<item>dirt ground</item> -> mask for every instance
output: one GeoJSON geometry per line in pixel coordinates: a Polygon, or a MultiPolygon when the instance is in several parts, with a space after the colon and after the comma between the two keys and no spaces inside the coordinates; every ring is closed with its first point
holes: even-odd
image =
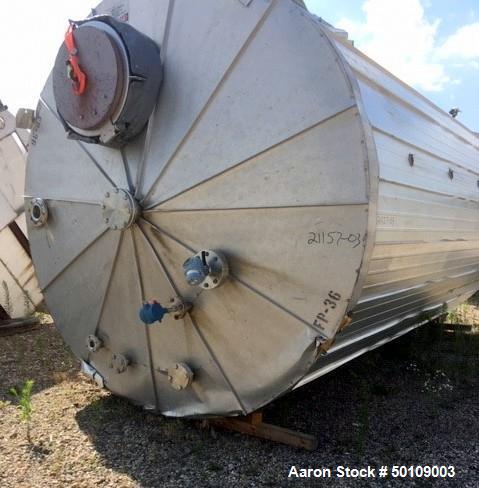
{"type": "MultiPolygon", "coordinates": [[[[448,328],[434,323],[413,332],[391,344],[367,354],[311,384],[276,401],[265,409],[265,421],[317,435],[320,444],[315,452],[308,452],[229,432],[204,427],[200,421],[171,419],[153,416],[100,389],[78,374],[78,364],[52,325],[44,325],[36,331],[0,338],[0,488],[57,486],[62,487],[214,487],[311,486],[444,486],[479,487],[479,336],[474,328],[448,328]],[[453,465],[457,476],[448,480],[420,479],[393,479],[390,474],[383,479],[287,479],[292,465],[302,468],[331,468],[333,473],[338,465],[352,467],[406,465],[453,465]],[[18,405],[8,390],[21,387],[27,379],[35,380],[30,443],[26,436],[26,425],[20,421],[18,405]]],[[[477,298],[448,316],[446,322],[479,323],[477,298]]]]}

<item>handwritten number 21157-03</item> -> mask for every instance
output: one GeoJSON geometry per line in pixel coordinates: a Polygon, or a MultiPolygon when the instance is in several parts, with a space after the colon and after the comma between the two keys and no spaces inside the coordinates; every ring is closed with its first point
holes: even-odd
{"type": "Polygon", "coordinates": [[[340,231],[333,231],[325,232],[322,231],[318,232],[308,232],[308,245],[328,245],[333,246],[348,245],[354,248],[358,247],[361,243],[361,233],[344,233],[340,231]]]}

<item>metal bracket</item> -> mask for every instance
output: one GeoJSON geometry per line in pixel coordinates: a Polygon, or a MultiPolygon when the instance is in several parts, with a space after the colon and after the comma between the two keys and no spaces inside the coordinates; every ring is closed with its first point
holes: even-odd
{"type": "Polygon", "coordinates": [[[102,388],[104,387],[104,380],[103,378],[93,366],[82,360],[81,365],[81,372],[83,373],[96,383],[96,384],[102,388]]]}

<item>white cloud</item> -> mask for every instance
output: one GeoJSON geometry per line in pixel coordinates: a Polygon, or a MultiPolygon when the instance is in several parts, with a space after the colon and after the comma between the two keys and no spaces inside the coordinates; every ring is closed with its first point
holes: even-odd
{"type": "Polygon", "coordinates": [[[355,41],[355,45],[373,59],[404,81],[420,89],[428,91],[441,91],[451,80],[447,74],[443,63],[436,61],[436,37],[440,19],[430,22],[425,18],[423,6],[419,0],[367,0],[362,7],[366,17],[365,22],[357,22],[344,18],[339,21],[336,26],[349,32],[349,37],[355,41]]]}
{"type": "Polygon", "coordinates": [[[479,22],[475,22],[461,27],[440,46],[438,50],[438,54],[440,58],[445,59],[457,58],[467,60],[479,59],[479,22]]]}

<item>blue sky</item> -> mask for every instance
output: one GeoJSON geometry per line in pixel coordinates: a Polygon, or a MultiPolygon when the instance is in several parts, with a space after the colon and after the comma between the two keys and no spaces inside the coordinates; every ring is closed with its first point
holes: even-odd
{"type": "MultiPolygon", "coordinates": [[[[446,111],[455,106],[461,108],[460,120],[472,129],[479,132],[479,0],[305,0],[309,9],[332,24],[348,31],[356,46],[406,82],[412,85],[446,111]]],[[[3,22],[0,32],[0,59],[2,63],[0,81],[0,98],[14,112],[20,107],[34,107],[44,82],[53,64],[56,53],[64,35],[68,18],[81,18],[89,13],[96,0],[49,0],[47,9],[44,2],[36,0],[16,0],[0,9],[3,22]]]]}
{"type": "Polygon", "coordinates": [[[309,10],[337,27],[348,30],[350,39],[355,40],[355,46],[388,69],[394,74],[411,85],[447,112],[451,107],[459,107],[462,111],[459,118],[462,123],[479,132],[479,0],[343,0],[334,2],[329,0],[305,0],[309,10]]]}

